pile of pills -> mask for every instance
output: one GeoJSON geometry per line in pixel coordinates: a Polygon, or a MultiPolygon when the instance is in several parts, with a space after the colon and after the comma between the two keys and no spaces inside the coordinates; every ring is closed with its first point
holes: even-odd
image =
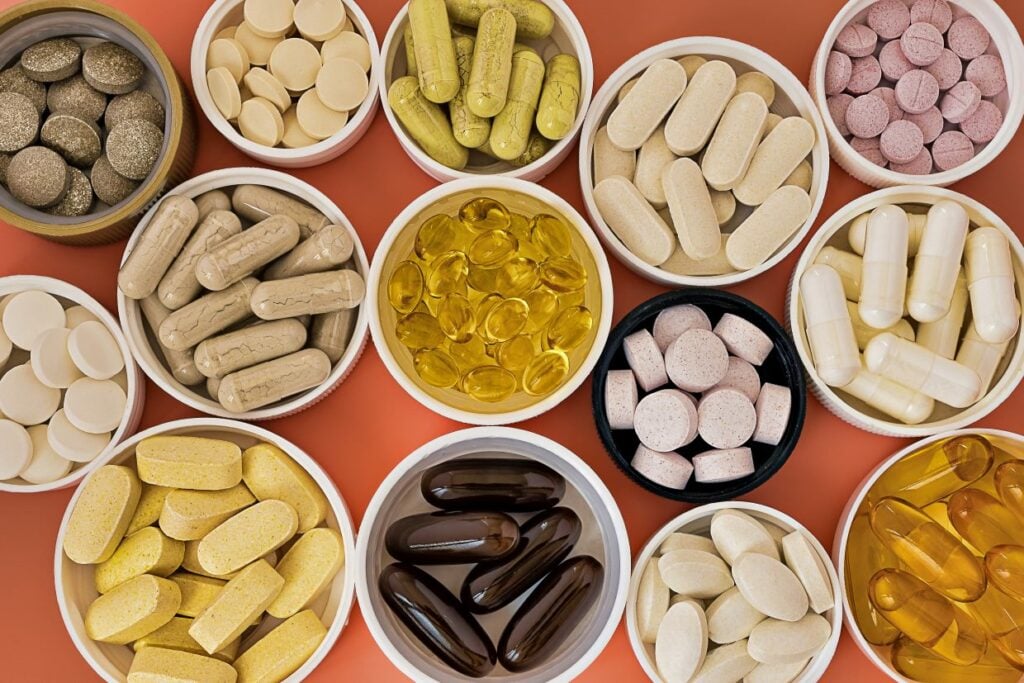
{"type": "Polygon", "coordinates": [[[21,204],[61,217],[81,217],[123,202],[149,175],[163,151],[165,114],[164,106],[143,86],[148,72],[142,61],[128,49],[112,42],[51,38],[27,47],[13,64],[0,73],[0,182],[21,204]]]}
{"type": "Polygon", "coordinates": [[[977,18],[943,0],[878,0],[868,8],[863,21],[849,24],[839,34],[826,63],[824,82],[829,112],[839,131],[860,155],[878,165],[900,173],[922,175],[954,169],[975,157],[977,147],[992,141],[1003,124],[1003,110],[992,100],[1006,91],[1007,82],[1002,59],[995,50],[988,32],[977,18]]]}
{"type": "Polygon", "coordinates": [[[901,458],[874,481],[854,517],[847,542],[845,571],[850,610],[863,637],[877,647],[893,646],[888,654],[893,667],[907,677],[918,681],[969,680],[985,671],[991,681],[1017,681],[1024,663],[1024,534],[1021,530],[1024,515],[1024,449],[1008,439],[991,440],[976,434],[936,441],[901,458]]]}
{"type": "Polygon", "coordinates": [[[351,114],[368,96],[371,52],[367,39],[357,31],[340,0],[244,0],[242,24],[227,27],[218,32],[206,51],[207,88],[217,109],[248,140],[267,147],[303,148],[332,137],[344,128],[351,114]]]}
{"type": "Polygon", "coordinates": [[[417,375],[430,386],[459,391],[487,404],[503,401],[519,391],[535,397],[546,396],[563,384],[572,374],[571,352],[591,340],[594,317],[587,305],[586,287],[589,275],[578,255],[586,246],[577,246],[573,227],[560,217],[542,212],[530,217],[510,211],[494,198],[480,197],[467,201],[455,216],[437,213],[419,226],[412,254],[395,266],[387,282],[387,299],[400,316],[394,328],[398,341],[412,352],[417,375]]]}
{"type": "Polygon", "coordinates": [[[724,61],[691,55],[676,59],[659,59],[623,88],[605,126],[598,130],[593,147],[594,199],[602,218],[630,252],[646,263],[680,275],[716,275],[753,269],[775,254],[806,221],[813,207],[809,194],[813,170],[808,158],[817,139],[813,125],[799,116],[782,117],[771,111],[776,95],[776,84],[762,72],[750,71],[739,75],[724,61]]]}
{"type": "Polygon", "coordinates": [[[966,210],[959,203],[945,199],[932,206],[926,214],[910,213],[896,205],[883,205],[855,219],[846,229],[850,251],[830,246],[821,250],[814,263],[800,277],[799,287],[804,326],[815,370],[822,382],[905,424],[917,424],[931,419],[937,403],[963,410],[985,397],[1010,343],[1018,332],[1021,313],[1017,297],[1012,251],[1007,237],[995,227],[972,226],[966,210]]]}
{"type": "Polygon", "coordinates": [[[107,326],[83,306],[39,290],[29,290],[0,298],[0,454],[0,479],[14,483],[45,484],[61,479],[81,464],[90,462],[106,449],[125,417],[127,401],[127,378],[122,350],[107,326]]]}
{"type": "Polygon", "coordinates": [[[386,565],[377,581],[383,600],[410,633],[455,672],[475,678],[490,675],[497,662],[510,673],[531,671],[552,657],[587,615],[602,593],[604,566],[590,555],[573,554],[584,523],[571,508],[559,505],[567,490],[563,477],[546,466],[527,459],[466,457],[445,462],[424,471],[419,486],[424,500],[439,511],[417,514],[394,521],[387,530],[383,546],[395,563],[386,565]],[[424,568],[474,564],[454,592],[424,568]],[[488,626],[503,624],[496,645],[475,615],[511,616],[502,622],[487,619],[488,626]]]}
{"type": "Polygon", "coordinates": [[[537,160],[574,129],[580,105],[581,73],[579,61],[572,54],[558,53],[552,42],[547,46],[555,52],[546,61],[533,45],[548,38],[555,25],[555,14],[539,0],[500,0],[482,3],[475,0],[410,0],[405,34],[406,75],[393,81],[388,92],[389,105],[408,134],[432,160],[458,171],[466,167],[474,150],[491,159],[522,167],[537,160]]]}
{"type": "Polygon", "coordinates": [[[312,477],[278,447],[262,442],[243,451],[233,441],[187,436],[153,436],[137,444],[133,465],[104,465],[86,480],[71,512],[63,543],[64,554],[74,563],[93,566],[96,596],[84,612],[84,630],[88,637],[100,643],[131,646],[135,652],[127,680],[261,681],[271,683],[284,680],[309,659],[328,632],[311,606],[330,586],[345,562],[343,539],[337,530],[324,525],[330,503],[312,477]],[[259,628],[265,614],[272,626],[259,628]]]}
{"type": "Polygon", "coordinates": [[[786,683],[796,679],[809,663],[826,645],[832,633],[831,624],[822,614],[836,606],[831,582],[821,555],[801,529],[787,532],[773,524],[732,508],[714,512],[709,529],[700,535],[681,531],[669,535],[643,569],[636,597],[636,622],[641,642],[653,645],[653,658],[663,681],[768,681],[786,683]]]}
{"type": "Polygon", "coordinates": [[[609,370],[605,380],[604,404],[609,427],[614,430],[634,430],[639,443],[630,465],[641,476],[666,488],[683,490],[692,478],[703,485],[733,481],[754,474],[756,467],[750,442],[773,445],[779,444],[788,426],[792,400],[790,387],[761,382],[757,369],[775,349],[772,340],[754,324],[732,313],[725,313],[713,327],[707,314],[697,306],[685,304],[666,308],[659,313],[650,332],[646,327],[626,336],[622,347],[629,369],[609,370]],[[689,458],[676,451],[691,445],[689,458]]]}
{"type": "Polygon", "coordinates": [[[173,377],[187,388],[203,384],[209,397],[233,413],[245,413],[322,385],[347,349],[366,285],[351,260],[355,242],[346,226],[331,224],[327,217],[309,205],[275,189],[257,185],[242,185],[204,193],[194,200],[177,194],[164,198],[120,269],[117,286],[126,297],[138,301],[153,340],[173,377]]]}

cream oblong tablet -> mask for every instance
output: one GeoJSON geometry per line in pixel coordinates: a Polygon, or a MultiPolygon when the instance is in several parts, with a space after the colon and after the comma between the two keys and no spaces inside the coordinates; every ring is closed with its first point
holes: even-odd
{"type": "Polygon", "coordinates": [[[621,176],[630,182],[634,179],[637,160],[636,151],[627,151],[621,150],[614,146],[609,139],[607,125],[599,129],[595,137],[593,156],[593,169],[595,185],[612,176],[621,176]]]}
{"type": "Polygon", "coordinates": [[[815,132],[813,126],[802,117],[794,116],[783,119],[760,143],[745,175],[732,191],[736,199],[747,206],[754,206],[763,203],[775,190],[784,185],[786,181],[811,151],[815,141],[815,132]]]}
{"type": "Polygon", "coordinates": [[[758,147],[768,113],[764,100],[753,92],[739,93],[729,102],[704,153],[701,168],[708,183],[712,188],[721,191],[732,189],[743,179],[758,147]]]}
{"type": "Polygon", "coordinates": [[[640,77],[636,84],[612,113],[608,121],[608,135],[613,145],[622,150],[629,151],[638,150],[657,128],[684,92],[687,84],[686,72],[676,61],[668,59],[659,59],[651,64],[640,77]]]}
{"type": "Polygon", "coordinates": [[[704,663],[708,647],[708,625],[704,612],[696,602],[685,601],[671,606],[660,623],[655,646],[655,660],[659,671],[664,681],[689,681],[704,663]]]}
{"type": "Polygon", "coordinates": [[[33,444],[32,460],[28,466],[20,472],[20,477],[31,484],[43,484],[55,481],[65,476],[71,470],[73,463],[59,455],[48,443],[48,425],[34,425],[27,430],[33,444]]]}
{"type": "Polygon", "coordinates": [[[145,527],[124,539],[109,559],[95,567],[94,579],[97,591],[102,594],[108,592],[127,581],[144,574],[166,577],[176,571],[180,565],[184,554],[184,544],[180,541],[169,538],[155,527],[145,527]]]}
{"type": "Polygon", "coordinates": [[[286,580],[282,591],[266,609],[271,616],[283,619],[290,617],[309,606],[330,584],[341,569],[345,561],[344,545],[342,537],[336,530],[328,528],[314,528],[301,535],[279,561],[276,570],[286,580]]]}
{"type": "Polygon", "coordinates": [[[7,418],[24,425],[40,424],[48,420],[59,407],[61,399],[61,389],[46,386],[40,382],[28,362],[8,370],[0,379],[0,410],[7,418]]]}
{"type": "Polygon", "coordinates": [[[150,437],[141,441],[136,449],[136,459],[139,477],[149,484],[178,488],[200,490],[223,490],[237,485],[242,479],[241,449],[234,443],[229,441],[199,437],[167,435],[150,437]]]}
{"type": "Polygon", "coordinates": [[[95,564],[105,561],[113,554],[121,540],[133,516],[141,494],[141,484],[137,475],[131,468],[121,466],[107,465],[100,468],[83,483],[80,494],[70,514],[63,543],[63,549],[68,558],[79,564],[95,564]]]}
{"type": "Polygon", "coordinates": [[[240,681],[279,681],[284,680],[301,667],[313,654],[327,635],[327,630],[314,612],[310,610],[304,610],[283,622],[246,650],[234,663],[240,681]]]}
{"type": "Polygon", "coordinates": [[[30,350],[39,334],[51,329],[65,327],[66,317],[64,310],[59,301],[48,293],[34,290],[19,293],[10,298],[3,310],[2,322],[5,333],[13,344],[21,349],[30,350]]]}
{"type": "Polygon", "coordinates": [[[111,379],[124,368],[124,358],[117,342],[105,325],[99,322],[86,322],[72,330],[67,340],[67,350],[76,365],[86,376],[99,380],[111,379]]]}
{"type": "Polygon", "coordinates": [[[256,502],[255,498],[244,485],[239,484],[231,488],[219,491],[196,491],[181,489],[174,489],[167,495],[159,517],[159,528],[171,538],[184,541],[201,539],[222,523],[240,511],[256,502]]]}
{"type": "Polygon", "coordinates": [[[77,428],[92,434],[108,433],[116,430],[124,418],[127,399],[125,392],[117,383],[111,380],[97,380],[87,377],[83,377],[72,384],[65,393],[63,409],[68,420],[77,428]]]}
{"type": "MultiPolygon", "coordinates": [[[[145,649],[161,649],[177,651],[205,657],[207,652],[187,633],[193,622],[192,618],[176,616],[165,625],[132,643],[132,648],[137,654],[145,649]]],[[[241,641],[236,639],[222,650],[212,655],[217,659],[229,664],[235,658],[241,641]]],[[[204,672],[203,676],[194,680],[201,680],[206,681],[217,680],[213,675],[204,672]]],[[[234,670],[231,670],[231,681],[235,680],[234,670]]],[[[174,673],[180,676],[182,672],[179,668],[174,673]]]]}
{"type": "Polygon", "coordinates": [[[327,499],[319,486],[307,472],[279,448],[271,444],[261,443],[246,449],[242,456],[243,478],[246,485],[258,500],[279,499],[291,505],[298,513],[298,531],[303,533],[315,527],[325,519],[329,505],[327,499]]]}
{"type": "Polygon", "coordinates": [[[265,560],[256,560],[225,585],[208,608],[196,618],[189,630],[189,634],[209,653],[217,652],[241,635],[278,595],[285,581],[265,560]]]}
{"type": "Polygon", "coordinates": [[[68,341],[72,331],[65,328],[52,328],[38,335],[31,351],[30,364],[37,379],[46,386],[54,388],[67,388],[76,380],[83,376],[83,371],[79,369],[69,352],[68,341]]]}
{"type": "Polygon", "coordinates": [[[714,132],[736,89],[736,74],[730,65],[723,61],[713,60],[700,66],[669,117],[666,126],[666,140],[671,150],[679,156],[691,156],[703,149],[714,132]]]}
{"type": "Polygon", "coordinates": [[[666,191],[662,183],[663,172],[677,158],[666,145],[664,134],[664,127],[657,129],[644,143],[639,151],[633,183],[650,204],[656,208],[663,208],[666,204],[666,191]]]}
{"type": "Polygon", "coordinates": [[[732,565],[732,575],[739,590],[753,607],[768,617],[785,621],[796,622],[808,612],[809,600],[803,585],[791,569],[777,559],[764,554],[748,552],[739,556],[732,565]]]}
{"type": "Polygon", "coordinates": [[[712,199],[700,167],[691,158],[673,160],[665,169],[660,178],[678,240],[686,255],[695,260],[712,258],[721,248],[721,233],[717,216],[712,199]]]}
{"type": "Polygon", "coordinates": [[[658,568],[659,558],[654,557],[649,560],[641,578],[637,592],[636,605],[637,626],[642,643],[656,643],[658,628],[669,607],[670,591],[662,579],[658,568]]]}
{"type": "Polygon", "coordinates": [[[750,552],[764,554],[779,560],[778,548],[774,539],[757,519],[741,511],[728,509],[716,512],[712,517],[710,528],[710,534],[718,552],[724,560],[733,565],[740,555],[750,552]]]}
{"type": "Polygon", "coordinates": [[[728,681],[740,681],[759,664],[748,654],[746,641],[741,640],[736,642],[720,646],[709,651],[701,667],[693,680],[705,683],[724,683],[728,681]]]}
{"type": "Polygon", "coordinates": [[[670,257],[675,247],[676,240],[671,230],[631,182],[621,176],[613,176],[602,181],[595,187],[594,198],[602,217],[616,235],[634,255],[643,261],[652,265],[660,265],[670,257]]]}
{"type": "Polygon", "coordinates": [[[662,555],[659,566],[663,580],[674,592],[700,599],[712,598],[716,597],[733,586],[734,581],[727,565],[718,555],[695,549],[680,549],[662,555]]]}
{"type": "Polygon", "coordinates": [[[765,262],[804,224],[811,212],[811,201],[807,192],[796,186],[788,185],[776,190],[742,222],[730,236],[726,246],[726,254],[730,263],[738,270],[749,270],[765,262]]]}
{"type": "Polygon", "coordinates": [[[0,419],[0,480],[14,479],[32,462],[33,447],[32,440],[28,432],[22,425],[7,419],[0,419]]]}
{"type": "Polygon", "coordinates": [[[180,591],[175,583],[165,578],[144,574],[124,583],[93,601],[89,606],[84,619],[86,633],[91,639],[101,642],[119,645],[125,645],[152,632],[172,619],[180,604],[180,591]]]}
{"type": "Polygon", "coordinates": [[[696,260],[688,256],[682,248],[677,245],[670,258],[659,266],[662,270],[680,275],[697,276],[720,275],[736,271],[727,260],[725,247],[729,234],[721,234],[721,247],[713,256],[706,259],[696,260]]]}
{"type": "Polygon", "coordinates": [[[198,560],[205,570],[216,575],[226,575],[238,570],[268,553],[275,550],[293,537],[297,531],[298,521],[295,509],[281,500],[266,500],[243,510],[219,525],[202,538],[198,547],[198,560]]]}
{"type": "Polygon", "coordinates": [[[763,621],[754,628],[748,640],[748,653],[759,662],[770,664],[805,661],[820,651],[831,636],[831,627],[828,620],[817,614],[808,614],[797,620],[789,621],[770,619],[763,621]]]}
{"type": "Polygon", "coordinates": [[[659,554],[666,554],[674,550],[689,549],[694,549],[699,550],[713,554],[718,554],[712,540],[704,536],[682,532],[676,532],[669,535],[658,549],[659,554]]]}
{"type": "Polygon", "coordinates": [[[819,614],[834,607],[834,597],[830,580],[820,557],[802,531],[796,530],[782,539],[782,549],[786,564],[790,567],[800,580],[808,594],[810,606],[813,611],[819,614]]]}
{"type": "Polygon", "coordinates": [[[736,642],[748,637],[753,628],[767,617],[755,609],[743,596],[735,586],[720,595],[707,607],[706,612],[710,640],[718,644],[726,644],[736,642]]]}

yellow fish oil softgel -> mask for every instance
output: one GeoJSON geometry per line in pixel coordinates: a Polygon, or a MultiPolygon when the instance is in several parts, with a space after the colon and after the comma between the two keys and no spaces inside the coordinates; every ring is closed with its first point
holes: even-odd
{"type": "Polygon", "coordinates": [[[280,592],[285,580],[264,560],[257,560],[248,566],[226,584],[208,608],[194,620],[188,633],[210,654],[220,651],[235,639],[259,617],[280,592]]]}
{"type": "Polygon", "coordinates": [[[986,574],[990,582],[1001,591],[1019,601],[1024,602],[1024,547],[1016,545],[1006,545],[993,547],[985,555],[985,566],[986,574]]]}
{"type": "Polygon", "coordinates": [[[126,466],[106,465],[95,472],[82,486],[81,492],[69,519],[62,548],[68,558],[79,564],[97,564],[108,560],[114,553],[122,539],[133,517],[141,495],[141,484],[135,472],[126,466]]]}
{"type": "Polygon", "coordinates": [[[893,646],[890,656],[890,661],[897,672],[913,680],[920,681],[941,681],[945,683],[1017,683],[1022,675],[1015,669],[996,651],[989,650],[980,660],[968,666],[952,664],[932,651],[904,637],[899,639],[893,646]]]}
{"type": "Polygon", "coordinates": [[[134,656],[127,679],[128,683],[152,683],[156,681],[202,681],[206,683],[235,683],[237,676],[235,669],[228,663],[215,658],[164,647],[145,647],[134,656]]]}
{"type": "Polygon", "coordinates": [[[1005,594],[996,587],[991,587],[977,600],[963,605],[964,609],[972,615],[989,636],[990,645],[1002,655],[1006,661],[1017,667],[1024,667],[1024,604],[1005,594]]]}
{"type": "Polygon", "coordinates": [[[872,533],[867,514],[858,513],[852,525],[847,550],[845,571],[847,584],[858,589],[848,591],[848,607],[851,611],[858,628],[867,641],[878,646],[891,645],[901,634],[889,621],[882,617],[872,602],[867,588],[869,580],[880,570],[897,566],[898,560],[892,552],[872,533]]]}
{"type": "Polygon", "coordinates": [[[1024,462],[1016,461],[1009,461],[999,465],[994,474],[995,488],[1003,504],[1016,514],[1020,520],[1024,521],[1024,462]]]}
{"type": "Polygon", "coordinates": [[[320,487],[308,473],[278,447],[267,443],[261,443],[246,449],[242,455],[243,479],[249,489],[259,501],[276,500],[285,502],[296,511],[298,521],[297,529],[301,534],[319,525],[326,517],[329,507],[327,499],[320,487]]]}
{"type": "Polygon", "coordinates": [[[310,610],[304,610],[286,620],[244,652],[234,663],[239,683],[275,683],[283,680],[296,671],[317,649],[327,634],[327,630],[315,613],[310,610]]]}
{"type": "Polygon", "coordinates": [[[184,543],[168,537],[155,527],[145,527],[124,539],[110,558],[96,567],[94,578],[97,591],[102,594],[110,591],[127,581],[143,574],[149,574],[166,578],[178,569],[184,556],[184,543]]]}
{"type": "MultiPolygon", "coordinates": [[[[162,648],[206,656],[206,651],[187,633],[193,622],[192,618],[175,616],[167,623],[149,634],[133,642],[131,647],[137,653],[144,649],[153,647],[162,648]]],[[[217,659],[230,663],[236,657],[240,644],[240,638],[230,643],[222,650],[211,655],[217,659]]]]}
{"type": "Polygon", "coordinates": [[[922,507],[945,498],[977,481],[990,471],[994,461],[993,449],[985,439],[975,435],[963,435],[934,443],[911,453],[892,465],[874,484],[869,491],[867,501],[872,504],[887,496],[898,498],[918,507],[922,507]]]}
{"type": "Polygon", "coordinates": [[[225,490],[237,485],[242,479],[241,450],[236,444],[224,440],[185,436],[156,436],[142,440],[136,449],[136,462],[140,478],[147,483],[176,488],[198,490],[225,490]]]}
{"type": "Polygon", "coordinates": [[[170,621],[176,613],[181,601],[180,591],[175,583],[165,578],[144,574],[125,582],[92,602],[85,615],[86,634],[92,639],[101,642],[122,645],[127,644],[148,634],[170,621]]]}
{"type": "Polygon", "coordinates": [[[948,513],[951,522],[961,537],[983,554],[995,546],[1024,544],[1024,533],[1016,516],[998,500],[985,492],[974,488],[965,488],[953,494],[948,501],[948,513]]]}
{"type": "Polygon", "coordinates": [[[198,542],[198,560],[205,570],[215,575],[226,575],[238,570],[268,553],[274,551],[294,536],[299,525],[296,510],[283,501],[270,499],[260,502],[236,514],[212,530],[198,542]]]}

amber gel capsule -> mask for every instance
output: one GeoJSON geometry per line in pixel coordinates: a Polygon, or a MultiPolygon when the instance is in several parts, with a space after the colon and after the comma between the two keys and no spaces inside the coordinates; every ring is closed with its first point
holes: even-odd
{"type": "Polygon", "coordinates": [[[990,650],[977,662],[968,666],[963,666],[952,664],[928,649],[903,636],[893,646],[890,657],[893,667],[901,674],[915,681],[940,681],[944,683],[1018,683],[1022,674],[1015,669],[996,651],[990,650]]]}
{"type": "Polygon", "coordinates": [[[449,510],[488,510],[499,509],[509,512],[532,512],[556,506],[565,493],[565,481],[561,475],[541,463],[525,459],[463,458],[442,463],[425,471],[421,479],[421,494],[430,505],[449,510]]]}
{"type": "Polygon", "coordinates": [[[438,581],[424,571],[410,565],[392,564],[384,569],[379,578],[378,585],[385,602],[413,635],[445,663],[462,674],[473,677],[482,677],[493,669],[496,659],[495,647],[476,619],[461,606],[456,598],[438,581]]]}
{"type": "Polygon", "coordinates": [[[1017,515],[1020,520],[1024,522],[1024,462],[1015,461],[1001,464],[996,470],[994,477],[996,490],[1002,502],[1006,507],[1017,515]]]}
{"type": "Polygon", "coordinates": [[[1001,653],[1006,660],[1018,667],[1024,667],[1024,604],[991,586],[979,600],[962,605],[978,622],[987,633],[991,644],[1001,653]]]}
{"type": "Polygon", "coordinates": [[[961,601],[972,601],[981,596],[986,586],[984,571],[978,560],[959,540],[914,506],[895,498],[884,498],[870,510],[870,523],[873,531],[903,563],[907,570],[948,598],[961,601]]]}
{"type": "Polygon", "coordinates": [[[881,646],[890,644],[898,638],[900,632],[881,616],[869,599],[867,588],[870,578],[879,570],[897,566],[898,560],[892,553],[871,531],[867,513],[859,513],[853,522],[847,548],[845,573],[847,585],[858,589],[849,591],[849,606],[859,630],[870,643],[881,646]]]}
{"type": "Polygon", "coordinates": [[[991,548],[986,554],[984,562],[987,576],[990,582],[1006,594],[1024,602],[1024,546],[1014,545],[1002,545],[991,548]]]}
{"type": "Polygon", "coordinates": [[[948,510],[950,521],[963,538],[982,553],[986,552],[994,546],[1009,544],[1024,544],[1024,532],[1015,516],[995,498],[985,492],[972,488],[966,488],[952,495],[948,502],[948,510]]]}
{"type": "Polygon", "coordinates": [[[439,512],[412,515],[398,520],[389,527],[385,536],[385,546],[389,554],[397,560],[417,564],[459,564],[502,559],[515,551],[519,541],[519,529],[514,519],[501,512],[439,512]]]}
{"type": "Polygon", "coordinates": [[[975,482],[988,472],[993,463],[994,456],[992,446],[985,440],[973,434],[957,437],[927,446],[904,457],[885,472],[871,488],[868,499],[871,504],[887,496],[899,498],[919,508],[939,500],[975,482]]]}

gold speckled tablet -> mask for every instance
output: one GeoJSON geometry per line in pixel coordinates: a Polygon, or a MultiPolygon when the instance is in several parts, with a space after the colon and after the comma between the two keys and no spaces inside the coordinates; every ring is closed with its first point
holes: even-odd
{"type": "Polygon", "coordinates": [[[225,575],[238,570],[279,547],[292,538],[296,532],[298,524],[297,514],[292,506],[280,500],[265,500],[234,515],[204,536],[198,545],[198,558],[202,568],[215,575],[225,575]]]}
{"type": "Polygon", "coordinates": [[[184,556],[184,543],[167,537],[156,527],[146,527],[124,539],[110,558],[96,567],[94,578],[97,591],[102,594],[131,579],[144,574],[166,577],[178,569],[184,556]]]}
{"type": "Polygon", "coordinates": [[[236,444],[223,440],[186,436],[154,436],[140,442],[136,450],[136,459],[139,476],[146,483],[168,487],[201,490],[224,490],[236,485],[241,481],[241,450],[236,444]]]}
{"type": "Polygon", "coordinates": [[[211,605],[195,619],[188,633],[209,653],[220,651],[239,636],[266,608],[278,595],[285,580],[265,561],[258,560],[245,568],[225,586],[211,605]]]}
{"type": "Polygon", "coordinates": [[[73,561],[80,564],[97,564],[110,558],[120,542],[135,512],[141,493],[141,484],[134,471],[127,467],[108,465],[101,468],[87,479],[70,517],[63,544],[65,554],[73,561]]]}
{"type": "Polygon", "coordinates": [[[150,633],[170,621],[178,610],[181,598],[177,585],[170,580],[150,575],[142,575],[128,581],[93,601],[88,608],[85,617],[86,634],[93,640],[120,645],[129,643],[150,633]]]}
{"type": "Polygon", "coordinates": [[[187,652],[160,647],[146,647],[135,655],[127,679],[128,683],[149,683],[179,681],[201,681],[205,683],[236,683],[237,674],[231,665],[217,659],[187,652]]]}
{"type": "Polygon", "coordinates": [[[308,607],[318,595],[328,587],[344,564],[345,557],[342,537],[336,530],[328,528],[314,528],[302,535],[283,556],[277,567],[277,571],[286,581],[280,594],[267,609],[268,613],[279,618],[287,618],[308,607]]]}
{"type": "Polygon", "coordinates": [[[278,447],[267,443],[262,443],[245,450],[242,457],[244,482],[258,500],[278,499],[286,502],[297,511],[299,519],[298,531],[304,532],[315,527],[325,519],[329,507],[327,499],[319,486],[307,472],[278,447]]]}
{"type": "Polygon", "coordinates": [[[316,614],[309,610],[305,610],[288,619],[253,645],[234,662],[239,676],[239,683],[275,683],[283,680],[293,673],[311,657],[327,634],[327,630],[316,614]]]}

